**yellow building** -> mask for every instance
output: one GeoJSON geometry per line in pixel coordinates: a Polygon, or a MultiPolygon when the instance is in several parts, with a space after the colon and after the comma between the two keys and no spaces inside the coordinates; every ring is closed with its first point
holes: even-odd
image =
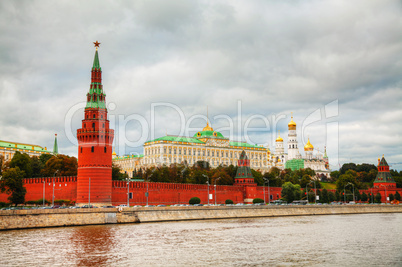
{"type": "Polygon", "coordinates": [[[231,141],[220,133],[216,131],[207,123],[203,130],[198,132],[192,137],[183,137],[167,135],[144,143],[144,155],[137,155],[118,157],[114,152],[113,159],[113,163],[117,165],[131,177],[133,171],[143,167],[147,168],[155,166],[168,165],[178,163],[185,163],[192,165],[199,161],[205,161],[209,163],[211,167],[217,167],[220,165],[227,166],[232,165],[236,166],[238,158],[244,149],[250,161],[250,167],[257,170],[267,171],[271,167],[270,160],[270,150],[265,147],[241,142],[231,141]]]}

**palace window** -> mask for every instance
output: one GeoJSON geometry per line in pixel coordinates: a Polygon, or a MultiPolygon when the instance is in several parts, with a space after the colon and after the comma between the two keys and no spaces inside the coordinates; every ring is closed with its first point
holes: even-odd
{"type": "Polygon", "coordinates": [[[207,156],[210,156],[210,151],[208,149],[207,154],[207,156]]]}
{"type": "Polygon", "coordinates": [[[212,151],[212,156],[214,156],[214,151],[212,151]]]}
{"type": "Polygon", "coordinates": [[[186,155],[186,151],[188,150],[185,150],[187,149],[183,150],[184,154],[185,155],[186,155]]]}

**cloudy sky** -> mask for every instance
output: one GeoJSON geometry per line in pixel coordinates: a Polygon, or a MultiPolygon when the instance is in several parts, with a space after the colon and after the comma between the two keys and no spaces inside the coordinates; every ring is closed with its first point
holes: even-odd
{"type": "Polygon", "coordinates": [[[83,107],[90,82],[90,72],[95,50],[92,43],[97,40],[101,43],[99,54],[111,123],[116,132],[115,145],[117,154],[141,153],[143,141],[166,135],[192,135],[205,126],[208,106],[209,120],[214,128],[233,140],[244,140],[254,144],[273,146],[278,130],[287,141],[287,127],[292,111],[297,124],[300,147],[304,146],[308,137],[317,150],[322,151],[326,145],[333,170],[345,162],[374,163],[383,154],[394,169],[402,170],[402,1],[317,0],[289,1],[152,1],[3,1],[0,5],[0,140],[23,142],[52,147],[55,132],[59,137],[59,152],[70,155],[77,155],[76,131],[83,118],[83,107]]]}

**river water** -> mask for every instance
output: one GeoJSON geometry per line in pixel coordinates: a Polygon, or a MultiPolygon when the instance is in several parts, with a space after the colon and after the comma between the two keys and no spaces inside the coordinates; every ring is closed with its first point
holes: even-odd
{"type": "Polygon", "coordinates": [[[5,231],[0,232],[0,266],[55,266],[59,265],[104,266],[240,266],[296,265],[303,266],[402,266],[402,214],[374,214],[284,217],[196,221],[92,226],[5,231]]]}

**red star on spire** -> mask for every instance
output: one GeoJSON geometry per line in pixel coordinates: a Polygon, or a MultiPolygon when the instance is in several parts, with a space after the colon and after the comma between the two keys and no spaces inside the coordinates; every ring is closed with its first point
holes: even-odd
{"type": "Polygon", "coordinates": [[[93,42],[96,48],[98,48],[101,43],[100,44],[97,40],[96,42],[93,42]]]}

